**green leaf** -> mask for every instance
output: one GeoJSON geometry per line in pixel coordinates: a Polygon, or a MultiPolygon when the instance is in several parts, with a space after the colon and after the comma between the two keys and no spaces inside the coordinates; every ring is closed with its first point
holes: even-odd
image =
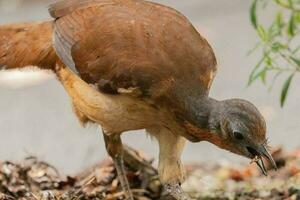
{"type": "Polygon", "coordinates": [[[288,3],[291,8],[293,8],[293,1],[292,0],[288,0],[288,3]]]}
{"type": "Polygon", "coordinates": [[[250,12],[250,16],[251,22],[254,28],[257,29],[257,4],[258,0],[254,0],[251,7],[250,12]]]}
{"type": "Polygon", "coordinates": [[[291,8],[290,3],[291,2],[286,2],[286,0],[275,0],[276,3],[281,6],[287,8],[291,8]]]}
{"type": "Polygon", "coordinates": [[[249,85],[250,85],[256,80],[257,80],[259,77],[264,84],[266,83],[266,73],[268,69],[266,68],[263,69],[253,75],[249,80],[248,86],[249,85]]]}
{"type": "Polygon", "coordinates": [[[291,56],[290,58],[293,62],[297,64],[298,68],[300,69],[300,59],[294,58],[296,57],[291,56]]]}
{"type": "Polygon", "coordinates": [[[278,78],[283,72],[284,71],[278,71],[274,76],[272,81],[269,87],[268,91],[271,91],[275,83],[278,78]]]}
{"type": "Polygon", "coordinates": [[[250,74],[249,79],[247,85],[248,86],[249,86],[259,77],[256,77],[257,71],[259,69],[263,62],[265,58],[266,57],[262,57],[261,59],[256,65],[250,74]]]}
{"type": "Polygon", "coordinates": [[[280,3],[282,2],[279,0],[275,0],[275,2],[280,3]]]}
{"type": "Polygon", "coordinates": [[[268,40],[268,35],[265,30],[263,26],[259,25],[258,24],[257,30],[258,34],[262,41],[267,42],[268,40]]]}
{"type": "Polygon", "coordinates": [[[251,54],[257,50],[261,45],[260,41],[259,43],[256,44],[253,48],[248,51],[247,56],[251,55],[251,54]]]}
{"type": "Polygon", "coordinates": [[[288,34],[291,38],[292,37],[295,35],[295,25],[296,27],[294,19],[294,14],[292,14],[289,21],[288,28],[288,34]]]}
{"type": "Polygon", "coordinates": [[[264,83],[262,84],[266,84],[266,79],[268,68],[265,68],[260,72],[259,77],[260,77],[262,82],[264,83]]]}
{"type": "Polygon", "coordinates": [[[278,33],[278,35],[281,35],[282,33],[282,28],[283,28],[285,24],[283,18],[283,14],[280,12],[278,12],[276,16],[276,22],[278,33]]]}
{"type": "Polygon", "coordinates": [[[280,101],[281,107],[283,107],[285,103],[286,99],[289,89],[291,82],[294,76],[294,73],[290,75],[285,82],[282,89],[280,101]]]}
{"type": "MultiPolygon", "coordinates": [[[[249,78],[248,83],[247,85],[249,86],[255,81],[256,81],[259,77],[264,84],[266,83],[266,78],[267,72],[269,68],[268,67],[264,67],[263,69],[260,68],[265,61],[266,65],[269,65],[266,63],[272,62],[270,58],[268,53],[265,53],[264,57],[261,58],[261,59],[254,68],[251,73],[249,78]]],[[[271,65],[273,63],[269,64],[271,65]]]]}
{"type": "Polygon", "coordinates": [[[300,23],[300,12],[297,12],[293,14],[295,15],[294,19],[296,23],[300,23]]]}
{"type": "Polygon", "coordinates": [[[267,66],[272,66],[272,61],[271,57],[267,54],[265,57],[264,62],[267,66]]]}
{"type": "Polygon", "coordinates": [[[280,27],[279,29],[276,22],[272,23],[273,24],[269,27],[268,31],[268,34],[270,38],[273,38],[279,35],[280,35],[280,27]]]}
{"type": "Polygon", "coordinates": [[[278,12],[276,16],[276,22],[279,28],[280,26],[281,28],[283,21],[282,13],[280,12],[278,12]]]}
{"type": "Polygon", "coordinates": [[[271,47],[272,51],[276,53],[281,50],[284,49],[288,48],[287,47],[287,46],[282,44],[279,42],[274,42],[271,47]]]}

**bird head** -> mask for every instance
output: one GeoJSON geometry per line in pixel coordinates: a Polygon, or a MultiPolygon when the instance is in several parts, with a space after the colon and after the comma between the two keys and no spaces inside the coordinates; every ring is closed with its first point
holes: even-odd
{"type": "Polygon", "coordinates": [[[215,135],[218,135],[218,138],[212,137],[213,138],[211,142],[218,146],[222,148],[251,159],[256,162],[256,163],[264,174],[267,175],[267,171],[263,159],[264,158],[269,161],[272,166],[276,169],[276,164],[274,160],[268,150],[267,144],[266,131],[266,123],[263,117],[255,106],[249,102],[244,100],[238,99],[232,99],[230,100],[220,101],[217,107],[212,111],[209,124],[211,132],[215,132],[215,135]]]}

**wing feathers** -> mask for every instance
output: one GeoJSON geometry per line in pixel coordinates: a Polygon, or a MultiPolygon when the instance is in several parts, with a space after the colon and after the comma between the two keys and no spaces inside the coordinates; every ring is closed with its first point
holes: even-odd
{"type": "Polygon", "coordinates": [[[64,64],[68,66],[73,72],[77,73],[76,67],[71,54],[71,48],[74,43],[73,42],[69,43],[70,41],[69,42],[63,38],[60,32],[56,26],[55,25],[54,32],[54,47],[57,54],[64,64]]]}
{"type": "Polygon", "coordinates": [[[66,65],[75,73],[78,73],[76,66],[72,57],[72,48],[80,38],[76,37],[76,32],[79,32],[83,27],[85,22],[85,18],[86,17],[74,12],[84,8],[88,8],[94,6],[112,5],[114,2],[110,0],[64,0],[66,1],[61,1],[51,5],[49,9],[50,15],[56,19],[54,27],[54,47],[56,51],[58,56],[63,62],[66,65]]]}
{"type": "Polygon", "coordinates": [[[50,15],[54,18],[59,18],[64,16],[76,10],[86,8],[97,5],[109,5],[113,4],[112,1],[104,0],[63,0],[65,1],[60,1],[51,5],[50,4],[49,11],[50,15]]]}
{"type": "Polygon", "coordinates": [[[206,95],[213,79],[213,74],[216,70],[216,60],[212,49],[185,17],[173,9],[146,1],[124,0],[66,0],[53,5],[49,9],[52,16],[56,18],[55,25],[55,46],[57,53],[64,63],[88,83],[100,83],[102,79],[107,80],[110,85],[104,84],[104,90],[110,91],[114,93],[124,91],[118,91],[119,88],[124,88],[126,94],[128,88],[139,88],[145,96],[157,99],[163,97],[174,99],[169,93],[175,93],[183,88],[191,88],[198,93],[206,95]],[[174,84],[169,84],[168,80],[174,80],[174,84]]]}

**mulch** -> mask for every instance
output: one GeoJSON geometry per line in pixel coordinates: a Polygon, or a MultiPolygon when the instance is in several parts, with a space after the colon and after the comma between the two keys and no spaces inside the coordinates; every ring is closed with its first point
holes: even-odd
{"type": "MultiPolygon", "coordinates": [[[[282,148],[278,148],[272,153],[279,167],[278,171],[270,171],[269,176],[265,177],[261,175],[256,166],[243,164],[232,166],[232,163],[225,161],[211,165],[197,164],[186,165],[188,177],[183,187],[194,199],[213,200],[225,199],[250,200],[254,199],[261,200],[300,200],[300,149],[289,153],[284,152],[282,148]]],[[[69,176],[61,175],[55,167],[34,157],[29,157],[19,163],[15,163],[7,161],[0,163],[0,200],[57,200],[103,200],[116,200],[124,198],[112,161],[108,159],[74,176],[69,176]]],[[[163,192],[161,184],[158,178],[157,171],[152,165],[152,160],[148,158],[140,152],[126,146],[125,155],[125,164],[128,172],[127,176],[131,185],[132,190],[137,200],[171,200],[172,198],[163,192]]]]}

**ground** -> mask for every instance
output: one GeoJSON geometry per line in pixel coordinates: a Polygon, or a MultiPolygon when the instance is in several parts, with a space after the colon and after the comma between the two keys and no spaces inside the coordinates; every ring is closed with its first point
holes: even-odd
{"type": "MultiPolygon", "coordinates": [[[[194,164],[186,165],[188,176],[187,180],[183,187],[194,199],[209,200],[229,199],[248,200],[256,199],[277,200],[296,200],[300,199],[300,149],[286,154],[281,148],[278,148],[272,153],[279,167],[279,171],[270,171],[269,176],[264,178],[260,173],[255,165],[247,165],[243,164],[234,166],[230,163],[225,161],[221,163],[207,164],[194,164]]],[[[115,169],[110,159],[107,159],[75,176],[66,176],[62,175],[52,166],[33,157],[30,157],[19,163],[6,162],[0,163],[0,199],[6,199],[10,200],[19,199],[28,199],[32,200],[41,199],[45,200],[60,199],[100,199],[115,200],[123,198],[123,194],[120,188],[115,169]]],[[[161,199],[173,199],[162,192],[156,169],[151,165],[152,161],[140,152],[127,147],[125,153],[125,161],[128,171],[127,175],[134,193],[138,200],[161,199]]]]}

